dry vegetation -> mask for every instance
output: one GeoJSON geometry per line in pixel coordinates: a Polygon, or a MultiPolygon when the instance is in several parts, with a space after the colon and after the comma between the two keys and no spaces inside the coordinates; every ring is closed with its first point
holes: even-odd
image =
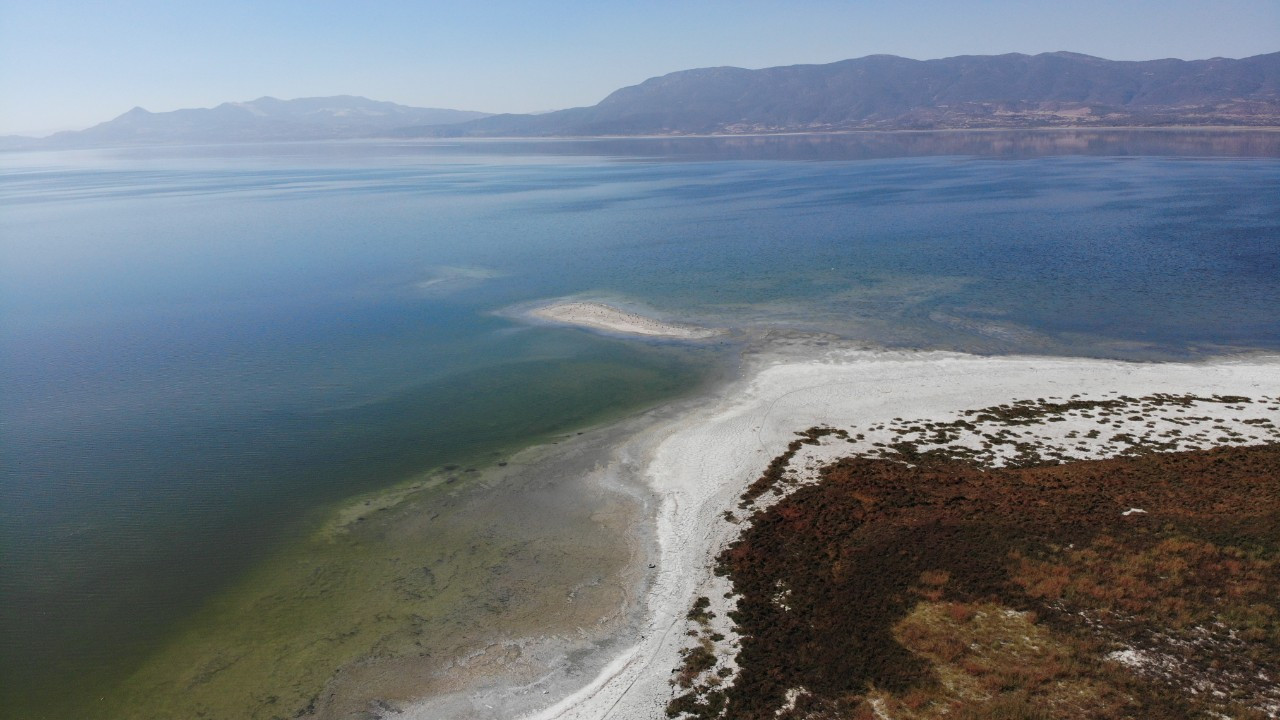
{"type": "MultiPolygon", "coordinates": [[[[1007,468],[982,468],[971,447],[950,456],[936,448],[956,441],[950,424],[935,423],[877,457],[850,457],[823,467],[818,483],[787,486],[790,492],[754,514],[738,539],[721,554],[718,572],[729,576],[738,602],[731,613],[739,645],[731,672],[705,629],[705,597],[689,613],[696,642],[676,674],[669,716],[746,718],[1247,718],[1280,717],[1280,445],[1160,453],[1136,443],[1117,459],[1075,462],[1016,449],[1007,468]]],[[[1132,413],[1131,402],[1188,410],[1197,402],[1248,403],[1248,398],[1160,398],[1015,404],[971,413],[958,423],[1018,425],[1069,413],[1099,415],[1110,424],[1113,414],[1132,413]]],[[[783,475],[801,447],[837,430],[803,433],[744,495],[744,508],[788,480],[783,475]]],[[[1233,432],[1188,424],[1191,435],[1233,432]]]]}

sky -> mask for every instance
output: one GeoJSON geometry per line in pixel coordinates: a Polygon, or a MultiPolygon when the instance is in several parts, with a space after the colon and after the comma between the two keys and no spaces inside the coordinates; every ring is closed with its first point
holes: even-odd
{"type": "Polygon", "coordinates": [[[139,106],[157,112],[272,96],[282,98],[351,94],[409,105],[500,112],[532,112],[595,104],[613,90],[676,70],[722,65],[755,68],[802,63],[822,63],[883,52],[922,60],[966,54],[1034,53],[1067,50],[1116,59],[1240,57],[1280,51],[1280,0],[951,0],[679,0],[514,1],[304,0],[0,0],[0,134],[38,135],[87,127],[139,106]]]}

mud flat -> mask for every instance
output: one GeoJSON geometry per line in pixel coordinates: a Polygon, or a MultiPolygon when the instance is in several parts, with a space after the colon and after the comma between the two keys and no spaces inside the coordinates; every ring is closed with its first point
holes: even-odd
{"type": "Polygon", "coordinates": [[[551,303],[528,310],[525,314],[529,317],[549,322],[593,329],[611,333],[686,340],[694,340],[714,337],[724,334],[721,330],[663,321],[601,303],[572,301],[551,303]]]}
{"type": "MultiPolygon", "coordinates": [[[[904,420],[954,422],[967,411],[1025,401],[1060,402],[1172,396],[1200,398],[1192,410],[1195,429],[1173,437],[1151,431],[1159,422],[1147,413],[1107,417],[1105,434],[1089,435],[1100,427],[1097,418],[1067,412],[1044,428],[1063,457],[1094,459],[1125,454],[1134,435],[1158,436],[1171,449],[1275,442],[1275,422],[1280,420],[1280,357],[1250,357],[1191,364],[1139,364],[1111,361],[1033,357],[979,357],[952,353],[866,351],[797,346],[752,357],[742,378],[698,407],[639,433],[616,451],[615,462],[633,463],[653,494],[657,511],[653,566],[638,610],[640,618],[624,651],[614,655],[586,685],[528,718],[664,718],[668,702],[681,691],[670,683],[697,626],[689,611],[695,597],[707,596],[725,643],[734,643],[725,618],[727,582],[713,573],[718,556],[741,530],[729,513],[737,511],[742,493],[807,427],[824,426],[842,431],[801,446],[792,467],[817,467],[833,459],[888,445],[909,429],[895,424],[904,420]],[[1234,398],[1255,398],[1246,405],[1234,398]]],[[[1011,463],[1044,438],[1021,437],[993,450],[973,442],[973,453],[992,452],[992,464],[1011,463]]],[[[425,704],[412,717],[436,717],[425,704]]],[[[1169,422],[1180,421],[1175,404],[1168,406],[1169,422]]]]}

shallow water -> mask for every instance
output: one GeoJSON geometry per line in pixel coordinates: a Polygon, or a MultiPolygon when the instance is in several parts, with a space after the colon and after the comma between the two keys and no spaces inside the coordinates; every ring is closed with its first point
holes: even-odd
{"type": "MultiPolygon", "coordinates": [[[[731,359],[733,345],[688,348],[522,324],[494,313],[513,304],[573,294],[633,304],[684,320],[759,330],[775,326],[830,332],[875,344],[1150,359],[1280,347],[1280,154],[1275,133],[1140,133],[926,135],[512,143],[340,143],[6,155],[0,162],[0,322],[2,359],[0,509],[3,707],[23,717],[59,698],[76,703],[109,688],[192,625],[192,614],[296,551],[342,501],[450,464],[482,467],[527,444],[688,393],[731,359]]],[[[526,518],[530,537],[547,529],[526,518]]]]}

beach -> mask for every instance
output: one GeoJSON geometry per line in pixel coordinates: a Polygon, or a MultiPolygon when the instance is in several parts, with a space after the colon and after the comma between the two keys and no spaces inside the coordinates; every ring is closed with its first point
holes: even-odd
{"type": "MultiPolygon", "coordinates": [[[[739,526],[725,518],[749,483],[805,428],[823,426],[854,431],[906,419],[953,420],[960,412],[1023,400],[1191,395],[1207,399],[1196,407],[1198,422],[1233,429],[1223,444],[1275,442],[1274,431],[1237,420],[1280,419],[1275,409],[1280,391],[1280,359],[1273,357],[1232,358],[1192,364],[1156,364],[1036,357],[984,357],[942,352],[904,352],[833,349],[800,342],[747,357],[742,376],[694,408],[642,430],[615,451],[611,463],[631,466],[656,499],[654,555],[644,593],[635,600],[639,623],[628,628],[635,635],[587,683],[549,706],[524,716],[532,720],[603,718],[660,718],[674,693],[669,681],[688,640],[686,614],[695,596],[709,596],[717,616],[724,617],[726,584],[712,573],[715,555],[735,536],[739,526]],[[1255,398],[1247,413],[1213,396],[1255,398]]],[[[858,441],[837,439],[812,446],[799,464],[815,467],[825,461],[871,449],[875,435],[858,441]]],[[[1080,458],[1105,457],[1105,442],[1075,446],[1080,458]]],[[[427,702],[407,710],[405,717],[439,717],[439,707],[427,702]]],[[[1121,419],[1109,428],[1117,434],[1137,431],[1149,420],[1121,419]]],[[[1085,427],[1084,419],[1054,423],[1053,432],[1063,436],[1085,427]]]]}

